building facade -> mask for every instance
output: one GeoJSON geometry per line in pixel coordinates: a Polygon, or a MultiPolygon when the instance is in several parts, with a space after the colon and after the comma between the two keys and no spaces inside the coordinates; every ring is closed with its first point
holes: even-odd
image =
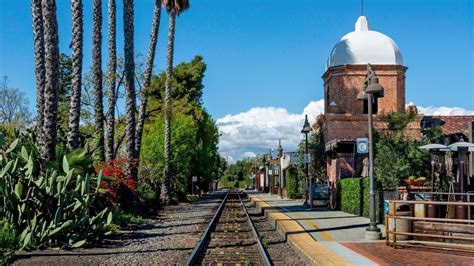
{"type": "MultiPolygon", "coordinates": [[[[362,89],[367,72],[367,64],[371,64],[371,68],[375,73],[384,89],[384,97],[375,97],[372,103],[374,130],[383,133],[388,127],[385,115],[395,112],[416,112],[416,119],[408,125],[405,131],[406,136],[412,139],[420,139],[425,128],[434,121],[438,121],[443,129],[443,133],[451,136],[462,135],[467,141],[469,122],[474,122],[474,116],[462,116],[458,117],[448,116],[426,116],[418,113],[415,106],[406,106],[405,97],[405,84],[407,68],[404,64],[401,52],[397,44],[389,37],[379,32],[370,30],[368,22],[366,17],[362,16],[356,20],[354,31],[347,34],[335,45],[327,61],[326,70],[322,77],[324,81],[324,114],[317,116],[311,127],[321,133],[325,147],[327,167],[327,175],[330,182],[335,182],[338,178],[361,176],[368,164],[363,164],[368,154],[357,154],[356,143],[357,138],[366,138],[368,134],[368,101],[357,101],[357,95],[362,89]]],[[[447,141],[453,143],[456,139],[447,141]]]]}

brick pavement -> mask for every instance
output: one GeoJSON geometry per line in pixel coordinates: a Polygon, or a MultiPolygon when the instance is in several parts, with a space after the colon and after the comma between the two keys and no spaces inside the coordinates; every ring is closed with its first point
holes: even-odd
{"type": "Polygon", "coordinates": [[[381,265],[458,265],[474,265],[474,255],[465,254],[463,253],[459,254],[438,250],[432,250],[417,248],[411,248],[397,247],[397,249],[387,246],[384,242],[372,243],[342,243],[341,244],[381,265]]]}

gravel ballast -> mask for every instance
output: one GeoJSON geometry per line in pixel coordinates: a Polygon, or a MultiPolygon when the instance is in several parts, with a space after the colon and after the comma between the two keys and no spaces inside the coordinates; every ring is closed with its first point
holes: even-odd
{"type": "Polygon", "coordinates": [[[255,207],[255,205],[247,201],[246,206],[248,211],[251,218],[254,223],[258,233],[260,235],[262,243],[266,249],[274,265],[308,265],[307,261],[302,258],[282,236],[278,233],[274,227],[265,217],[261,210],[255,207]]]}
{"type": "Polygon", "coordinates": [[[168,207],[163,210],[147,224],[128,227],[120,230],[120,234],[114,238],[106,240],[100,247],[78,249],[70,251],[60,250],[49,250],[18,253],[15,257],[14,265],[94,265],[102,264],[109,265],[138,265],[180,265],[184,264],[199,239],[201,234],[212,218],[222,199],[217,198],[208,198],[194,204],[182,204],[168,207]]]}

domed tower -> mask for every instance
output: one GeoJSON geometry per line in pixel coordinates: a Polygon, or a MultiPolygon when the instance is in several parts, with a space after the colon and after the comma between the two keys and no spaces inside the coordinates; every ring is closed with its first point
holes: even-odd
{"type": "Polygon", "coordinates": [[[407,68],[403,64],[403,59],[399,48],[395,42],[389,37],[379,32],[370,30],[366,16],[360,16],[355,24],[355,30],[345,35],[341,39],[334,47],[327,61],[326,67],[326,71],[323,76],[324,81],[325,111],[326,114],[362,114],[367,113],[367,103],[359,102],[356,98],[365,78],[367,66],[369,62],[379,79],[380,84],[384,87],[384,97],[379,99],[378,103],[374,103],[374,114],[379,113],[388,113],[396,111],[403,112],[405,107],[405,72],[407,68]]]}
{"type": "Polygon", "coordinates": [[[333,183],[337,178],[349,176],[360,176],[363,168],[362,162],[366,155],[357,153],[356,139],[368,137],[367,115],[368,103],[357,100],[357,94],[361,91],[367,72],[367,64],[371,64],[372,69],[379,78],[379,82],[384,88],[384,96],[375,100],[372,104],[374,117],[374,129],[379,131],[387,128],[387,124],[380,115],[395,112],[403,112],[405,108],[405,73],[407,69],[404,65],[400,50],[396,43],[389,37],[379,32],[370,30],[366,16],[362,16],[357,19],[354,30],[342,37],[332,50],[326,64],[326,70],[322,77],[324,81],[325,113],[317,117],[313,127],[322,134],[327,158],[327,174],[333,183]]]}

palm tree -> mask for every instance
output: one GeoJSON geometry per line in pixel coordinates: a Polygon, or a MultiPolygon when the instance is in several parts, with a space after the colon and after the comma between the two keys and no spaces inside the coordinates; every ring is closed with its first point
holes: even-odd
{"type": "Polygon", "coordinates": [[[134,15],[134,0],[124,0],[123,4],[124,38],[124,60],[125,58],[124,66],[126,107],[126,124],[125,128],[127,141],[126,148],[127,157],[130,161],[128,171],[131,177],[135,180],[137,179],[137,168],[135,163],[137,158],[135,147],[135,123],[136,101],[135,85],[134,81],[135,75],[134,50],[134,27],[133,23],[134,15]]]}
{"type": "Polygon", "coordinates": [[[167,54],[167,64],[166,75],[167,77],[165,87],[165,106],[164,110],[165,120],[165,131],[164,154],[165,163],[164,170],[164,184],[162,185],[161,196],[164,204],[168,204],[171,198],[171,173],[170,164],[171,156],[170,158],[171,124],[171,110],[172,93],[173,57],[174,45],[175,25],[176,15],[178,15],[185,11],[189,6],[189,0],[161,0],[169,15],[168,43],[167,54]]]}
{"type": "Polygon", "coordinates": [[[144,85],[143,90],[141,94],[141,105],[139,109],[137,124],[135,148],[138,158],[140,154],[141,142],[143,130],[148,97],[147,99],[146,90],[149,88],[151,81],[153,65],[157,43],[159,29],[161,12],[161,4],[160,0],[155,0],[154,12],[148,52],[147,59],[146,67],[144,75],[144,85]]]}
{"type": "Polygon", "coordinates": [[[117,57],[116,52],[116,0],[109,0],[108,5],[108,10],[109,18],[108,16],[109,26],[109,45],[108,49],[109,53],[109,64],[108,105],[106,135],[106,159],[110,161],[114,159],[114,136],[115,132],[114,128],[115,124],[115,111],[116,97],[115,93],[116,79],[117,57]]]}
{"type": "Polygon", "coordinates": [[[59,89],[59,50],[58,27],[56,15],[56,4],[55,0],[42,0],[45,50],[45,74],[44,103],[43,143],[42,155],[45,160],[52,161],[55,159],[55,148],[57,133],[57,123],[58,103],[57,92],[59,89]]]}
{"type": "Polygon", "coordinates": [[[83,48],[83,9],[82,0],[75,1],[71,1],[72,21],[72,78],[71,84],[72,84],[71,102],[69,112],[69,124],[68,122],[69,130],[67,136],[67,145],[70,150],[78,148],[79,129],[80,119],[81,97],[82,66],[83,48]]]}
{"type": "Polygon", "coordinates": [[[44,40],[43,17],[42,11],[41,0],[32,0],[31,5],[32,13],[33,29],[34,47],[35,65],[36,87],[36,107],[37,111],[36,120],[36,124],[37,140],[40,148],[42,146],[42,140],[43,136],[42,131],[42,126],[44,122],[44,98],[45,76],[45,59],[44,40]]]}
{"type": "Polygon", "coordinates": [[[101,67],[102,63],[101,54],[102,30],[101,32],[102,22],[102,0],[94,0],[93,5],[93,72],[94,94],[94,101],[95,123],[95,138],[97,143],[96,150],[96,156],[98,160],[103,161],[104,159],[104,125],[103,102],[102,77],[102,71],[101,67]]]}

